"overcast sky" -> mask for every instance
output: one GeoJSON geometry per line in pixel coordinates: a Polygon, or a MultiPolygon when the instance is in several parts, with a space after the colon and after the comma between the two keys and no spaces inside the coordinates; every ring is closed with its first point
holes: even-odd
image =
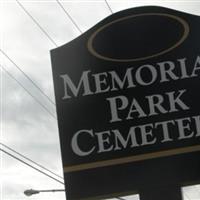
{"type": "MultiPolygon", "coordinates": [[[[0,52],[1,65],[5,68],[8,73],[1,69],[1,132],[0,141],[62,176],[62,168],[58,132],[55,109],[55,106],[43,95],[38,90],[13,64],[7,57],[0,52]],[[10,73],[25,88],[23,88],[7,74],[10,73]],[[45,108],[40,105],[41,103],[45,108]]],[[[54,95],[49,50],[55,48],[55,44],[48,38],[24,11],[15,0],[1,0],[0,15],[1,48],[41,89],[53,102],[54,100],[54,95]]],[[[58,183],[4,154],[0,152],[1,159],[0,180],[1,184],[0,199],[5,200],[23,200],[27,199],[44,200],[65,200],[65,193],[48,193],[40,194],[30,197],[24,196],[23,191],[30,188],[37,189],[64,189],[63,185],[58,183]]],[[[20,0],[21,3],[49,35],[58,46],[63,45],[81,34],[64,12],[56,1],[52,0],[20,0]]],[[[60,1],[83,33],[111,13],[104,0],[78,0],[68,1],[60,1]]],[[[107,0],[113,12],[137,6],[148,5],[157,5],[164,6],[197,15],[200,15],[200,1],[184,0],[180,1],[170,0],[153,1],[149,0],[144,1],[128,0],[107,0]]],[[[200,186],[194,186],[184,190],[184,200],[200,200],[200,186]]],[[[131,200],[138,199],[138,197],[132,197],[131,200]]]]}

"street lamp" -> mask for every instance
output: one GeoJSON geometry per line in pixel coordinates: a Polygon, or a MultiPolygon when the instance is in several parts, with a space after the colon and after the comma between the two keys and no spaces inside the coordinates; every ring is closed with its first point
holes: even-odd
{"type": "Polygon", "coordinates": [[[25,190],[24,193],[26,196],[29,196],[43,192],[62,192],[66,191],[63,189],[59,189],[45,190],[38,190],[28,189],[30,190],[25,190]]]}
{"type": "MultiPolygon", "coordinates": [[[[46,190],[38,190],[28,189],[30,190],[25,190],[24,193],[26,196],[29,196],[40,193],[41,192],[64,192],[65,190],[64,189],[60,189],[46,190]]],[[[120,197],[116,197],[116,199],[121,200],[125,200],[125,199],[120,197]]]]}

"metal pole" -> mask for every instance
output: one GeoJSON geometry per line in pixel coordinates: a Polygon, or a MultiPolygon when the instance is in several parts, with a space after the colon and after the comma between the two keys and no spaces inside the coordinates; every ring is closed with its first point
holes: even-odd
{"type": "Polygon", "coordinates": [[[62,192],[66,190],[63,189],[54,189],[50,190],[37,190],[40,192],[62,192]]]}
{"type": "Polygon", "coordinates": [[[31,189],[24,191],[24,194],[27,196],[29,196],[43,192],[62,192],[66,191],[63,189],[59,189],[45,190],[36,190],[31,189]]]}

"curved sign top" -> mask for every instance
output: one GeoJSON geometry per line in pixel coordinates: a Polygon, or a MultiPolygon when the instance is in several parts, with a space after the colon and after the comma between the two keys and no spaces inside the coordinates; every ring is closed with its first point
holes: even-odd
{"type": "Polygon", "coordinates": [[[63,168],[65,176],[67,192],[66,194],[69,200],[84,199],[99,199],[127,194],[140,193],[147,188],[161,188],[181,187],[181,185],[200,182],[200,97],[199,93],[200,79],[200,17],[162,7],[149,6],[129,9],[111,15],[71,42],[51,51],[52,64],[59,130],[62,154],[63,168]]]}

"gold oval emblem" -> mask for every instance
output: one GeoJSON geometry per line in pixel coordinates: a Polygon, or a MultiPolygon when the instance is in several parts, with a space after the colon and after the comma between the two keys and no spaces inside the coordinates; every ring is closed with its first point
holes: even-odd
{"type": "Polygon", "coordinates": [[[109,23],[101,27],[92,34],[89,39],[87,43],[87,47],[90,53],[96,57],[107,61],[124,62],[140,61],[155,57],[159,56],[168,52],[174,49],[184,42],[184,41],[187,37],[189,33],[189,26],[187,22],[183,19],[177,16],[171,15],[172,14],[160,13],[142,13],[144,14],[140,14],[132,15],[120,18],[109,23]],[[116,23],[132,18],[140,17],[142,16],[162,16],[170,18],[177,21],[183,26],[184,30],[184,31],[181,37],[175,44],[168,48],[157,53],[143,57],[133,58],[125,59],[121,59],[105,56],[99,53],[95,50],[93,46],[93,42],[98,33],[99,33],[108,27],[116,23]]]}

